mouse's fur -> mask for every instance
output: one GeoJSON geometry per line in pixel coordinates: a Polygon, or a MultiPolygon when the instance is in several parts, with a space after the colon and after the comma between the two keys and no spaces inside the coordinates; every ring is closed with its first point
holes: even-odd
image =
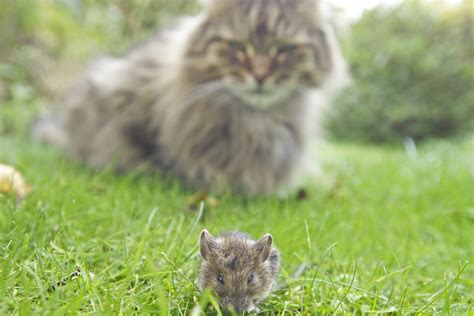
{"type": "Polygon", "coordinates": [[[273,240],[271,235],[267,234],[258,241],[251,239],[248,235],[238,232],[224,234],[218,237],[213,237],[207,230],[203,230],[200,236],[200,251],[202,259],[199,276],[199,282],[201,290],[210,289],[218,296],[224,308],[233,309],[239,314],[250,311],[255,310],[257,304],[269,294],[276,279],[280,268],[280,252],[272,246],[273,240]]]}

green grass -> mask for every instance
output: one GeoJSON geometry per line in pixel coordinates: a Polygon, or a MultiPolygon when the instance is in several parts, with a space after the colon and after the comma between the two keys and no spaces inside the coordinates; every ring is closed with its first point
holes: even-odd
{"type": "Polygon", "coordinates": [[[409,154],[402,148],[386,148],[327,144],[318,146],[324,162],[325,175],[322,181],[313,180],[308,186],[308,198],[304,200],[260,198],[250,199],[228,196],[219,196],[219,206],[205,206],[202,211],[188,209],[188,197],[194,193],[154,175],[139,173],[116,175],[108,171],[96,172],[69,159],[62,154],[29,140],[26,125],[35,112],[17,104],[0,106],[0,162],[16,166],[34,187],[34,192],[17,209],[14,196],[8,194],[0,195],[0,314],[162,314],[188,314],[209,303],[210,297],[200,295],[196,287],[196,276],[199,260],[197,239],[201,229],[206,228],[215,233],[240,229],[257,237],[269,231],[282,254],[283,266],[279,280],[280,286],[260,307],[262,311],[280,314],[386,313],[465,314],[474,312],[474,193],[473,138],[452,142],[440,141],[427,144],[418,149],[418,154],[409,154]],[[78,276],[52,291],[51,286],[78,269],[78,276]],[[302,264],[307,265],[303,274],[295,280],[291,277],[302,264]]]}

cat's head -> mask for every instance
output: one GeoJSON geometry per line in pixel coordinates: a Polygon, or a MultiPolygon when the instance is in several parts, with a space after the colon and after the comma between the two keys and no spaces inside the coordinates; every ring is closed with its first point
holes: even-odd
{"type": "Polygon", "coordinates": [[[331,54],[326,34],[323,30],[318,10],[318,0],[209,0],[204,20],[191,37],[185,56],[188,79],[195,83],[221,82],[223,87],[249,105],[266,108],[279,103],[306,87],[319,87],[332,67],[331,54]]]}

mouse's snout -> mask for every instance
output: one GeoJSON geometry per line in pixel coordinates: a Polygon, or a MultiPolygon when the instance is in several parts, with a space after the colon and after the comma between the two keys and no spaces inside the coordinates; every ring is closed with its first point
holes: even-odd
{"type": "Polygon", "coordinates": [[[226,299],[223,300],[224,306],[228,308],[229,309],[233,309],[238,315],[242,315],[245,312],[250,312],[255,311],[255,306],[250,298],[249,298],[245,296],[240,296],[238,297],[233,297],[226,299]]]}

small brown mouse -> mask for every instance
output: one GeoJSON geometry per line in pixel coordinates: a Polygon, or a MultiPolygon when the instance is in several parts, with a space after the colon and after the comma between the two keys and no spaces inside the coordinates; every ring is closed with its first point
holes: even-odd
{"type": "Polygon", "coordinates": [[[201,263],[199,277],[199,283],[201,290],[210,289],[217,295],[223,308],[233,309],[239,314],[256,310],[256,305],[269,294],[278,274],[280,266],[280,252],[272,246],[273,240],[271,235],[267,234],[258,241],[252,239],[249,235],[239,232],[227,233],[214,238],[207,230],[202,230],[200,237],[200,245],[201,263]]]}

